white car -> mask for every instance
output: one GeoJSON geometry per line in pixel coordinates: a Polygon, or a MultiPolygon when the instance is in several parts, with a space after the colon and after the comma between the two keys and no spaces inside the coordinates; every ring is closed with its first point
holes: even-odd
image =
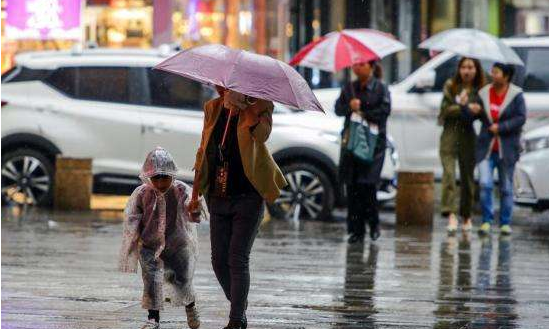
{"type": "MultiPolygon", "coordinates": [[[[173,52],[164,48],[159,50],[123,50],[93,49],[26,53],[16,57],[16,67],[2,75],[2,132],[2,194],[4,200],[37,204],[51,204],[55,157],[60,154],[69,157],[88,157],[93,159],[93,171],[96,191],[126,190],[139,183],[137,176],[146,153],[158,145],[165,147],[173,154],[180,169],[179,176],[186,181],[192,181],[194,175],[192,171],[196,150],[199,144],[203,122],[202,104],[214,95],[214,91],[188,79],[151,68],[173,52]]],[[[275,124],[267,146],[291,183],[271,210],[274,215],[298,218],[324,218],[329,216],[334,206],[344,203],[343,193],[337,179],[337,164],[339,160],[339,138],[342,120],[329,116],[289,109],[277,104],[273,120],[275,124]]],[[[380,192],[381,201],[395,197],[393,186],[397,156],[394,148],[388,148],[384,173],[384,183],[380,192]]]]}
{"type": "MultiPolygon", "coordinates": [[[[439,158],[438,151],[441,128],[437,124],[437,118],[442,97],[442,89],[444,82],[454,74],[459,58],[451,53],[445,52],[433,58],[402,81],[390,86],[392,105],[392,112],[388,122],[388,131],[394,140],[394,144],[399,151],[401,169],[407,170],[433,170],[437,178],[441,178],[442,170],[439,158]]],[[[549,37],[505,38],[505,43],[512,47],[524,61],[526,67],[518,67],[513,81],[524,89],[528,115],[525,131],[533,129],[547,123],[549,116],[549,37]]],[[[332,108],[339,95],[340,90],[336,88],[315,91],[317,96],[325,108],[332,108]]],[[[493,63],[486,61],[482,61],[483,68],[489,71],[493,63]]]]}
{"type": "Polygon", "coordinates": [[[545,126],[535,129],[527,133],[523,136],[523,152],[519,161],[516,166],[514,181],[514,196],[515,202],[519,204],[533,207],[534,209],[541,210],[549,209],[549,124],[545,126]]]}

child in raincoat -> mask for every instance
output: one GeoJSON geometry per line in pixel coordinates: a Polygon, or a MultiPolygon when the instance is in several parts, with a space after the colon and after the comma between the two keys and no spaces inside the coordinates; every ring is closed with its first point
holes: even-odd
{"type": "Polygon", "coordinates": [[[200,200],[202,211],[197,214],[189,214],[188,207],[192,189],[184,183],[175,179],[177,168],[171,155],[164,148],[158,147],[149,153],[143,165],[140,177],[143,182],[132,194],[126,206],[119,266],[122,272],[136,272],[138,259],[141,266],[144,288],[141,306],[149,312],[148,319],[142,329],[159,329],[160,311],[163,307],[163,285],[164,278],[173,288],[174,295],[173,301],[175,306],[185,306],[188,324],[191,329],[199,328],[200,320],[195,301],[195,295],[192,281],[198,253],[196,223],[209,217],[204,199],[200,200]]]}

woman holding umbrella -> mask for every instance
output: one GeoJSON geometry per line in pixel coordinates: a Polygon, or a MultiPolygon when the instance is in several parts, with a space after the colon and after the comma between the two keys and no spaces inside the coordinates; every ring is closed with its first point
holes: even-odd
{"type": "Polygon", "coordinates": [[[213,269],[226,297],[231,303],[230,318],[226,329],[247,328],[246,312],[250,281],[249,262],[250,254],[264,210],[264,201],[272,203],[280,196],[280,189],[286,185],[286,181],[266,146],[272,127],[273,101],[303,109],[322,112],[321,106],[303,78],[290,66],[272,58],[220,45],[206,45],[182,51],[159,64],[155,68],[183,76],[207,84],[216,86],[220,97],[206,103],[204,107],[204,125],[200,144],[195,161],[195,175],[191,200],[189,202],[189,212],[197,214],[200,210],[199,195],[205,195],[210,213],[210,228],[213,269]]]}
{"type": "Polygon", "coordinates": [[[264,200],[272,203],[279,195],[286,182],[280,170],[272,158],[265,145],[272,128],[272,102],[252,98],[228,89],[217,87],[220,97],[206,103],[204,107],[205,115],[203,133],[195,167],[203,173],[198,186],[199,192],[207,195],[208,205],[210,212],[210,228],[213,269],[226,297],[231,303],[230,319],[226,329],[247,328],[247,319],[245,313],[250,282],[249,257],[264,211],[264,200]]]}
{"type": "Polygon", "coordinates": [[[351,68],[357,77],[357,80],[343,87],[340,96],[336,102],[335,109],[337,115],[346,117],[343,132],[343,143],[347,143],[347,136],[352,115],[356,114],[365,119],[369,126],[379,130],[372,160],[367,163],[355,156],[343,146],[340,166],[341,179],[346,183],[348,203],[348,222],[349,244],[363,241],[365,234],[365,223],[368,222],[370,230],[370,237],[373,241],[380,237],[377,195],[377,185],[379,184],[383,165],[386,145],[386,125],[391,107],[390,95],[387,86],[381,81],[382,69],[376,60],[354,64],[351,68]]]}
{"type": "Polygon", "coordinates": [[[457,230],[458,222],[456,217],[457,211],[456,174],[455,169],[457,160],[459,165],[460,177],[460,191],[459,214],[463,219],[463,231],[470,231],[472,227],[471,215],[474,202],[474,175],[475,159],[474,152],[476,135],[471,121],[463,117],[461,113],[461,107],[466,105],[470,102],[477,102],[478,92],[485,84],[484,73],[479,60],[466,57],[461,57],[455,75],[445,83],[443,91],[443,98],[438,119],[439,125],[443,126],[440,142],[439,154],[443,168],[442,185],[442,216],[448,218],[448,224],[447,229],[449,233],[453,233],[457,230]]]}
{"type": "MultiPolygon", "coordinates": [[[[382,71],[378,61],[384,57],[404,49],[406,47],[391,34],[371,29],[345,29],[329,33],[310,43],[300,50],[289,64],[321,69],[330,72],[336,72],[350,66],[358,79],[342,88],[341,94],[335,105],[336,114],[346,118],[343,131],[344,135],[343,143],[347,145],[349,129],[353,117],[359,117],[361,121],[365,120],[372,131],[378,131],[373,155],[369,154],[366,162],[354,156],[346,147],[342,147],[342,154],[339,166],[342,181],[346,183],[348,206],[348,229],[350,243],[362,241],[365,234],[365,221],[369,222],[371,239],[376,240],[380,237],[377,196],[377,189],[383,164],[386,144],[386,124],[390,111],[390,96],[386,85],[381,81],[382,71]]],[[[358,154],[366,148],[358,146],[358,154]]]]}

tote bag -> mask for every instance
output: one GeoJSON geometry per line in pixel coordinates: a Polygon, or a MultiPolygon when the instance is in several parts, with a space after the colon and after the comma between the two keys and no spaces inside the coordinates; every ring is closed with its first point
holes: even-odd
{"type": "Polygon", "coordinates": [[[346,147],[349,152],[353,154],[354,157],[368,164],[373,162],[374,157],[374,153],[378,138],[378,129],[377,125],[369,124],[366,120],[356,113],[353,113],[350,119],[348,140],[346,147]]]}

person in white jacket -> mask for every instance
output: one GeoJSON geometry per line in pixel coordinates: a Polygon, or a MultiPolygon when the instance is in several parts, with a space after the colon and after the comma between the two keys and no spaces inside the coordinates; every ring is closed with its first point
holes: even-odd
{"type": "Polygon", "coordinates": [[[192,281],[198,253],[196,223],[209,218],[204,199],[200,200],[202,212],[192,215],[188,210],[192,189],[184,183],[175,179],[177,168],[170,153],[161,147],[158,147],[148,154],[140,175],[143,182],[132,194],[127,204],[123,228],[123,239],[120,252],[119,269],[123,272],[136,272],[138,259],[141,266],[144,288],[141,306],[150,313],[143,329],[158,329],[160,325],[160,312],[163,308],[163,284],[164,278],[173,288],[174,295],[173,301],[175,306],[185,306],[188,324],[191,329],[199,328],[200,324],[199,314],[195,302],[195,294],[192,281]]]}

